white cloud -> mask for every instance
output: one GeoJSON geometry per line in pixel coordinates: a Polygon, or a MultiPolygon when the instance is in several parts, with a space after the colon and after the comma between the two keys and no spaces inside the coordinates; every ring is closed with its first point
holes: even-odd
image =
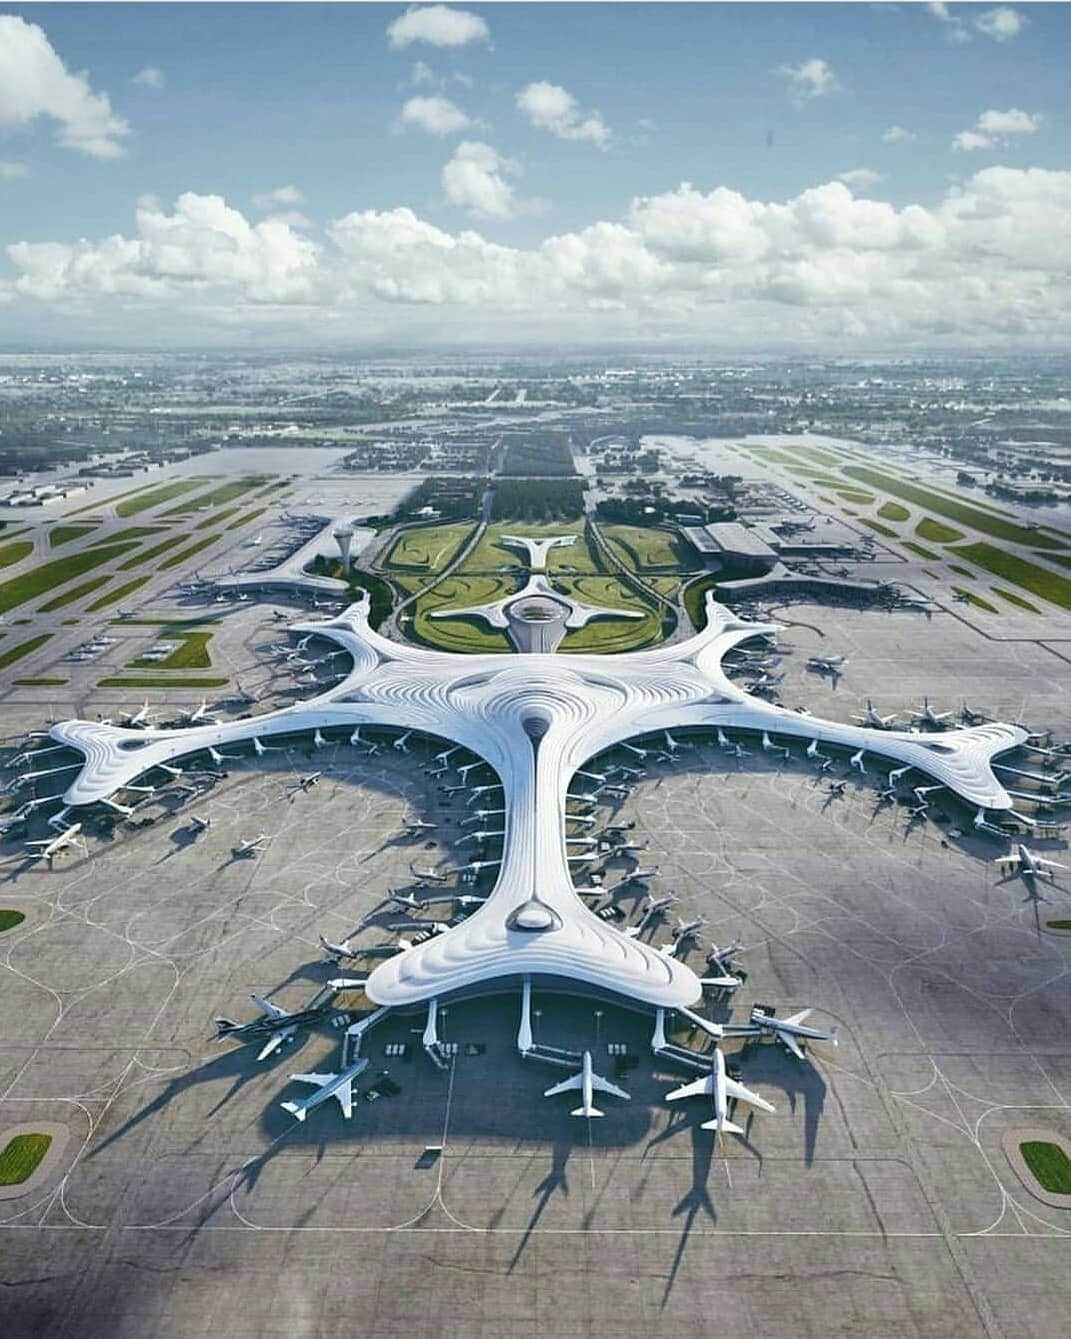
{"type": "MultiPolygon", "coordinates": [[[[407,209],[354,211],[332,222],[322,247],[273,219],[253,225],[217,196],[182,195],[170,213],[150,199],[140,203],[134,236],[51,243],[17,243],[6,250],[18,277],[0,288],[0,296],[80,308],[100,326],[111,311],[117,332],[131,331],[139,299],[151,300],[153,330],[166,328],[166,314],[193,311],[207,324],[280,323],[319,339],[332,329],[349,339],[354,330],[397,331],[416,341],[430,333],[455,342],[460,328],[473,338],[506,333],[514,340],[635,338],[721,341],[734,347],[917,346],[946,342],[952,347],[1064,346],[1071,335],[1071,278],[1066,263],[1066,238],[1071,232],[1071,172],[990,166],[952,188],[932,207],[857,198],[844,182],[823,183],[786,200],[760,201],[721,186],[706,193],[689,184],[634,200],[625,215],[522,248],[496,244],[472,229],[446,232],[407,209]]],[[[505,170],[489,145],[470,145],[460,160],[493,177],[505,170]]]]}
{"type": "Polygon", "coordinates": [[[842,172],[837,175],[837,179],[852,187],[864,188],[875,185],[884,180],[884,174],[869,168],[861,167],[842,172]]]}
{"type": "Polygon", "coordinates": [[[519,169],[512,161],[502,158],[492,146],[479,141],[462,141],[441,171],[442,188],[450,203],[466,209],[479,216],[502,219],[512,217],[517,208],[513,188],[505,179],[505,174],[515,175],[519,169]]]}
{"type": "Polygon", "coordinates": [[[401,125],[418,128],[436,136],[445,136],[457,133],[468,128],[473,124],[471,118],[451,100],[441,96],[418,96],[410,99],[404,104],[400,116],[401,125]]]}
{"type": "Polygon", "coordinates": [[[898,125],[892,125],[883,132],[881,137],[883,142],[888,143],[901,143],[913,141],[917,138],[915,133],[898,125]]]}
{"type": "Polygon", "coordinates": [[[479,16],[469,11],[451,8],[441,4],[412,8],[388,25],[387,34],[390,45],[395,49],[404,48],[414,43],[424,43],[442,48],[460,47],[473,42],[488,42],[490,37],[486,22],[479,16]]]}
{"type": "Polygon", "coordinates": [[[131,78],[131,82],[138,86],[156,90],[162,89],[165,84],[165,76],[159,68],[147,65],[131,78]]]}
{"type": "Polygon", "coordinates": [[[1018,36],[1027,23],[1025,16],[1009,6],[1000,6],[982,13],[975,21],[974,27],[984,35],[998,42],[1008,41],[1018,36]]]}
{"type": "Polygon", "coordinates": [[[1014,107],[1004,111],[989,109],[980,114],[973,128],[958,133],[953,140],[953,148],[959,151],[972,151],[993,149],[1005,146],[1008,136],[1031,134],[1038,132],[1044,118],[1039,115],[1028,113],[1014,107]]]}
{"type": "Polygon", "coordinates": [[[306,201],[303,192],[297,187],[291,184],[287,184],[253,197],[253,201],[257,208],[264,210],[272,210],[279,206],[286,207],[292,207],[301,205],[306,201]]]}
{"type": "Polygon", "coordinates": [[[0,181],[12,180],[24,177],[28,174],[28,168],[24,163],[13,161],[0,161],[0,181]]]}
{"type": "Polygon", "coordinates": [[[71,74],[41,28],[13,15],[0,15],[0,128],[23,126],[42,116],[59,122],[57,137],[61,146],[102,158],[115,158],[124,152],[121,141],[129,132],[128,124],[113,112],[107,94],[92,91],[85,73],[71,74]]]}
{"type": "Polygon", "coordinates": [[[435,85],[440,82],[434,72],[424,61],[418,60],[413,65],[410,76],[410,83],[414,86],[435,85]]]}
{"type": "Polygon", "coordinates": [[[535,127],[547,130],[562,140],[589,140],[604,149],[609,143],[610,132],[597,111],[583,112],[576,98],[563,87],[544,81],[538,81],[528,85],[517,94],[516,105],[535,127]]]}
{"type": "Polygon", "coordinates": [[[802,62],[797,66],[783,64],[774,71],[787,81],[791,95],[796,103],[803,103],[839,90],[840,84],[831,65],[823,59],[815,57],[802,62]]]}
{"type": "Polygon", "coordinates": [[[969,42],[971,38],[971,34],[961,19],[952,14],[947,3],[942,0],[929,0],[927,8],[931,14],[943,24],[949,41],[959,44],[969,42]]]}

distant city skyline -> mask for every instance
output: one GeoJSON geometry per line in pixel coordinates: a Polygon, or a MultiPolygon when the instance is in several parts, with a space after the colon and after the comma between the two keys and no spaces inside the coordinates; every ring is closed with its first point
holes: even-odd
{"type": "Polygon", "coordinates": [[[388,347],[422,349],[614,346],[784,352],[1057,351],[1071,334],[1071,164],[1068,159],[1066,59],[1071,23],[1067,5],[917,4],[10,5],[0,7],[0,345],[388,347]]]}

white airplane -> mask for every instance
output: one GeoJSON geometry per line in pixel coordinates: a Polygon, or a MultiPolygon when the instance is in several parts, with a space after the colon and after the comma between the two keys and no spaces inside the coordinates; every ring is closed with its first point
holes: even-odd
{"type": "Polygon", "coordinates": [[[410,816],[403,818],[402,826],[410,836],[419,833],[437,830],[439,824],[410,816]]]}
{"type": "Polygon", "coordinates": [[[482,905],[487,899],[483,897],[455,892],[431,894],[418,898],[415,894],[389,890],[386,895],[387,899],[410,910],[424,911],[432,904],[452,902],[464,907],[482,905]]]}
{"type": "Polygon", "coordinates": [[[300,777],[296,784],[291,787],[291,794],[300,791],[304,793],[307,792],[318,783],[322,775],[322,771],[316,771],[300,777]]]}
{"type": "MultiPolygon", "coordinates": [[[[640,921],[634,926],[628,928],[625,933],[629,937],[637,937],[652,919],[678,900],[677,896],[673,892],[660,897],[656,897],[649,893],[645,897],[643,905],[644,909],[640,921]]],[[[604,890],[596,886],[593,890],[601,893],[604,890]]]]}
{"type": "Polygon", "coordinates": [[[328,940],[321,933],[318,937],[321,946],[324,950],[325,954],[324,962],[331,962],[337,965],[344,959],[360,957],[361,950],[353,948],[348,939],[338,944],[328,940]]]}
{"type": "Polygon", "coordinates": [[[674,940],[679,944],[687,940],[696,938],[696,932],[706,924],[706,918],[698,914],[693,920],[686,922],[681,918],[677,917],[677,926],[672,932],[674,940]]]}
{"type": "Polygon", "coordinates": [[[283,1109],[294,1116],[299,1121],[303,1122],[311,1111],[332,1097],[336,1098],[340,1104],[345,1119],[351,1118],[353,1105],[353,1083],[369,1065],[368,1058],[362,1058],[337,1073],[320,1073],[292,1074],[288,1076],[289,1081],[312,1085],[318,1090],[302,1102],[287,1101],[280,1104],[283,1109]]]}
{"type": "Polygon", "coordinates": [[[847,656],[811,656],[807,662],[807,668],[823,674],[829,674],[835,678],[839,676],[848,662],[847,656]]]}
{"type": "Polygon", "coordinates": [[[142,726],[146,726],[149,722],[149,704],[147,699],[136,713],[125,713],[123,722],[126,727],[131,728],[137,728],[142,726]]]}
{"type": "MultiPolygon", "coordinates": [[[[477,810],[471,815],[460,821],[459,826],[466,827],[481,823],[489,817],[502,815],[507,811],[503,808],[477,810]]],[[[594,817],[589,817],[567,814],[566,821],[576,823],[592,824],[596,821],[594,817]]],[[[435,824],[428,824],[427,827],[435,827],[435,824]]]]}
{"type": "Polygon", "coordinates": [[[828,793],[831,798],[845,797],[846,792],[846,781],[833,781],[828,784],[828,793]]]}
{"type": "Polygon", "coordinates": [[[211,715],[208,708],[207,699],[203,699],[201,705],[192,711],[186,710],[180,711],[181,718],[189,724],[195,724],[201,722],[212,724],[217,722],[217,718],[211,715]]]}
{"type": "Polygon", "coordinates": [[[1068,866],[1037,855],[1022,843],[1017,843],[1015,851],[998,859],[996,863],[1003,869],[1009,872],[1017,872],[1027,879],[1033,879],[1047,874],[1050,880],[1055,882],[1056,877],[1055,870],[1068,870],[1068,866]]]}
{"type": "Polygon", "coordinates": [[[627,873],[617,882],[616,887],[624,887],[633,883],[645,883],[650,879],[659,875],[660,867],[656,865],[651,867],[638,867],[627,873]]]}
{"type": "Polygon", "coordinates": [[[254,855],[260,852],[265,844],[271,839],[264,833],[260,833],[255,839],[241,839],[238,845],[232,848],[232,857],[236,859],[254,855]]]}
{"type": "Polygon", "coordinates": [[[263,537],[262,533],[258,533],[255,537],[250,539],[245,542],[245,547],[257,547],[261,545],[263,537]]]}
{"type": "MultiPolygon", "coordinates": [[[[478,786],[471,789],[469,793],[469,798],[466,806],[471,807],[472,803],[481,795],[492,791],[501,789],[500,783],[492,783],[478,786]]],[[[573,797],[576,798],[585,798],[583,797],[573,797]]]]}
{"type": "Polygon", "coordinates": [[[866,712],[853,714],[853,720],[874,729],[889,729],[893,727],[897,719],[896,714],[881,716],[874,707],[871,698],[866,698],[866,712]]]}
{"type": "MultiPolygon", "coordinates": [[[[480,830],[468,834],[459,840],[458,845],[473,842],[481,845],[490,840],[501,838],[505,836],[505,830],[490,831],[480,830]]],[[[594,843],[593,839],[585,838],[570,838],[569,841],[594,843]]]]}
{"type": "Polygon", "coordinates": [[[451,875],[433,870],[423,870],[410,863],[409,868],[412,875],[418,882],[418,887],[424,886],[429,883],[443,883],[448,882],[451,875]]]}
{"type": "Polygon", "coordinates": [[[923,706],[915,711],[915,719],[920,723],[939,729],[952,719],[954,713],[949,711],[943,712],[935,712],[931,706],[928,697],[925,696],[923,706]]]}
{"type": "Polygon", "coordinates": [[[212,821],[210,817],[203,817],[196,814],[191,814],[189,826],[193,831],[195,835],[208,830],[212,821]]]}
{"type": "Polygon", "coordinates": [[[27,841],[25,845],[32,859],[47,859],[50,863],[55,855],[72,845],[77,846],[82,849],[83,853],[88,853],[86,844],[78,838],[78,834],[81,830],[81,823],[76,823],[67,828],[55,837],[50,839],[27,841]]]}
{"type": "Polygon", "coordinates": [[[828,1041],[834,1045],[838,1044],[838,1032],[836,1028],[827,1031],[803,1025],[812,1010],[808,1008],[786,1018],[779,1018],[757,1006],[752,1009],[749,1027],[757,1029],[760,1034],[774,1037],[799,1059],[805,1058],[800,1041],[806,1039],[828,1041]]]}
{"type": "Polygon", "coordinates": [[[572,1110],[570,1114],[577,1117],[602,1117],[604,1113],[593,1105],[593,1095],[595,1091],[615,1096],[627,1101],[631,1099],[629,1094],[619,1087],[598,1075],[594,1072],[590,1050],[585,1050],[582,1057],[582,1067],[579,1073],[558,1083],[545,1090],[544,1097],[550,1097],[569,1091],[579,1090],[582,1095],[582,1105],[572,1110]]]}
{"type": "Polygon", "coordinates": [[[718,1136],[725,1133],[744,1134],[744,1129],[728,1119],[728,1103],[730,1099],[744,1102],[766,1112],[774,1113],[776,1109],[772,1104],[740,1083],[727,1076],[724,1057],[720,1048],[715,1047],[712,1056],[712,1067],[709,1075],[676,1088],[666,1095],[666,1101],[674,1101],[704,1095],[712,1097],[715,1115],[713,1120],[703,1123],[701,1128],[713,1130],[718,1136]]]}

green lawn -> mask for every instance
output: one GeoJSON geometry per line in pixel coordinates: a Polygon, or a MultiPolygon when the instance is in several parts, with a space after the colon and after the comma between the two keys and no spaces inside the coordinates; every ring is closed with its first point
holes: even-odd
{"type": "Polygon", "coordinates": [[[1039,615],[1042,611],[1035,605],[1021,596],[1003,589],[994,585],[991,589],[994,594],[1029,612],[1039,615]]]}
{"type": "Polygon", "coordinates": [[[51,1145],[52,1136],[47,1134],[32,1133],[19,1135],[11,1139],[0,1153],[0,1185],[7,1186],[18,1185],[26,1182],[38,1167],[51,1145]]]}
{"type": "Polygon", "coordinates": [[[1047,928],[1063,931],[1071,931],[1071,919],[1054,919],[1045,921],[1047,928]]]}
{"type": "Polygon", "coordinates": [[[92,603],[87,608],[87,612],[98,612],[103,609],[115,606],[118,602],[144,585],[150,578],[146,576],[134,579],[114,589],[92,603]]]}
{"type": "Polygon", "coordinates": [[[193,525],[192,530],[203,530],[218,524],[222,524],[237,515],[241,508],[236,506],[219,511],[214,510],[209,514],[203,517],[193,525]]]}
{"type": "MultiPolygon", "coordinates": [[[[838,488],[836,492],[838,497],[857,506],[869,505],[875,502],[874,495],[857,490],[838,488]]],[[[879,515],[886,515],[885,507],[881,509],[879,515]]],[[[892,516],[888,519],[903,519],[898,517],[892,516]]],[[[828,481],[822,480],[821,482],[824,486],[828,481]]]]}
{"type": "Polygon", "coordinates": [[[978,595],[964,588],[954,586],[952,589],[954,594],[961,597],[972,605],[990,613],[997,614],[1000,612],[996,607],[978,595]]]}
{"type": "Polygon", "coordinates": [[[1046,1192],[1071,1196],[1071,1160],[1059,1145],[1046,1141],[1025,1141],[1020,1144],[1020,1151],[1028,1167],[1046,1192]]]}
{"type": "Polygon", "coordinates": [[[958,542],[964,538],[964,533],[928,517],[923,517],[915,528],[917,533],[921,538],[935,543],[948,544],[958,542]]]}
{"type": "Polygon", "coordinates": [[[181,542],[180,536],[170,536],[160,543],[138,553],[119,566],[118,570],[123,571],[136,569],[146,562],[174,550],[177,543],[181,542]]]}
{"type": "Polygon", "coordinates": [[[143,525],[126,527],[120,531],[93,542],[94,546],[113,543],[119,540],[128,540],[139,539],[164,533],[170,528],[165,525],[143,525]]]}
{"type": "Polygon", "coordinates": [[[167,517],[183,515],[204,507],[212,507],[223,506],[234,501],[254,489],[261,488],[271,477],[262,475],[260,476],[246,476],[222,485],[210,491],[185,500],[178,506],[164,513],[167,517]]]}
{"type": "Polygon", "coordinates": [[[239,516],[237,520],[232,521],[224,527],[229,530],[238,528],[249,523],[266,512],[269,509],[265,507],[258,507],[248,511],[239,516]]]}
{"type": "Polygon", "coordinates": [[[33,541],[19,540],[0,545],[0,567],[5,567],[20,561],[34,551],[33,541]]]}
{"type": "Polygon", "coordinates": [[[132,496],[127,496],[115,506],[117,515],[124,518],[134,515],[172,500],[201,486],[202,480],[192,478],[159,485],[146,491],[136,490],[132,496]]]}
{"type": "Polygon", "coordinates": [[[398,535],[383,564],[386,569],[400,568],[419,571],[430,576],[446,568],[472,533],[473,525],[469,522],[458,523],[404,530],[398,535]]]}
{"type": "Polygon", "coordinates": [[[0,909],[0,933],[13,929],[25,920],[25,914],[19,911],[11,909],[0,909]]]}
{"type": "Polygon", "coordinates": [[[203,689],[223,687],[229,685],[229,679],[217,677],[203,677],[178,679],[147,676],[121,675],[103,679],[98,683],[98,688],[127,688],[171,690],[184,688],[203,689]]]}
{"type": "Polygon", "coordinates": [[[951,571],[962,577],[973,580],[976,579],[976,574],[971,570],[962,566],[950,562],[949,567],[951,571]]]}
{"type": "Polygon", "coordinates": [[[911,540],[902,541],[904,547],[921,557],[929,561],[940,561],[940,555],[911,540]]]}
{"type": "Polygon", "coordinates": [[[1052,571],[1042,568],[1027,560],[984,542],[980,542],[951,550],[957,555],[967,559],[994,575],[1023,588],[1066,609],[1071,609],[1071,581],[1052,571]]]}
{"type": "Polygon", "coordinates": [[[76,523],[74,524],[61,524],[54,527],[49,533],[49,546],[55,548],[91,533],[97,528],[96,524],[90,523],[76,523]]]}
{"type": "Polygon", "coordinates": [[[17,644],[0,653],[0,670],[28,655],[50,640],[53,635],[52,633],[44,633],[17,644]]]}
{"type": "Polygon", "coordinates": [[[160,570],[167,570],[194,556],[199,552],[216,543],[220,537],[219,533],[214,533],[174,554],[158,565],[160,570]]]}
{"type": "Polygon", "coordinates": [[[52,591],[65,582],[74,579],[128,551],[133,546],[130,542],[113,545],[107,548],[92,548],[39,565],[20,575],[0,583],[0,613],[4,613],[27,601],[52,591]]]}
{"type": "Polygon", "coordinates": [[[845,466],[843,472],[853,478],[948,519],[958,521],[994,538],[1041,548],[1065,548],[1066,544],[1059,540],[1053,539],[962,502],[947,499],[934,491],[880,471],[860,466],[845,466]]]}
{"type": "Polygon", "coordinates": [[[890,501],[885,501],[878,511],[878,515],[885,519],[896,522],[903,522],[908,520],[910,515],[909,510],[898,503],[890,501]]]}
{"type": "MultiPolygon", "coordinates": [[[[680,570],[684,562],[674,533],[664,529],[625,525],[601,525],[601,534],[627,568],[633,570],[662,569],[680,570]]],[[[567,563],[568,550],[562,550],[562,556],[567,563]]]]}
{"type": "Polygon", "coordinates": [[[861,518],[864,525],[888,538],[898,539],[898,532],[878,521],[867,518],[861,518]]]}
{"type": "Polygon", "coordinates": [[[174,651],[163,660],[146,660],[139,658],[130,662],[129,668],[151,668],[156,670],[211,669],[211,659],[208,648],[208,644],[212,636],[212,632],[200,632],[191,631],[182,633],[169,633],[165,640],[176,642],[176,646],[174,651]]]}
{"type": "Polygon", "coordinates": [[[62,686],[67,684],[68,680],[62,678],[44,677],[28,677],[26,678],[16,678],[12,681],[14,686],[22,687],[53,686],[62,686]]]}
{"type": "Polygon", "coordinates": [[[77,600],[106,584],[111,580],[111,574],[107,573],[95,577],[86,582],[65,591],[53,599],[42,605],[39,612],[51,612],[77,600]]]}

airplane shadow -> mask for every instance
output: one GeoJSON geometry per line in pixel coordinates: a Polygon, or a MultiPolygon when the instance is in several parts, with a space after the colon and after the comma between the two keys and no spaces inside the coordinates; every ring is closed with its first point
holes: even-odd
{"type": "Polygon", "coordinates": [[[766,1041],[753,1040],[745,1042],[739,1053],[743,1072],[743,1082],[749,1085],[759,1082],[780,1088],[786,1095],[791,1113],[795,1113],[798,1101],[804,1103],[804,1159],[807,1166],[813,1165],[818,1128],[825,1105],[827,1085],[820,1072],[807,1060],[800,1062],[777,1045],[766,1041]]]}
{"type": "Polygon", "coordinates": [[[553,1195],[559,1191],[566,1199],[570,1193],[566,1171],[570,1154],[575,1146],[574,1140],[567,1136],[561,1136],[555,1143],[552,1153],[551,1166],[547,1174],[535,1188],[533,1194],[539,1197],[524,1232],[511,1259],[507,1272],[512,1273],[517,1266],[553,1195]]]}
{"type": "Polygon", "coordinates": [[[695,1222],[703,1214],[714,1224],[717,1220],[717,1211],[711,1199],[708,1182],[715,1151],[715,1141],[710,1132],[703,1130],[699,1122],[691,1126],[692,1152],[692,1182],[689,1189],[671,1212],[674,1219],[684,1215],[681,1234],[667,1278],[661,1302],[662,1310],[668,1305],[695,1222]]]}

